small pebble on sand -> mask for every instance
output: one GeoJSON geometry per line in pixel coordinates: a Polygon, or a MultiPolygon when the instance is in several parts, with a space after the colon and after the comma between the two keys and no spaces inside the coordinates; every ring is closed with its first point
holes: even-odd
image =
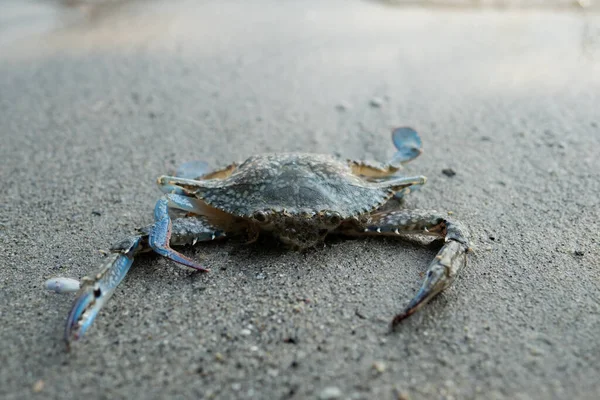
{"type": "Polygon", "coordinates": [[[342,390],[337,387],[328,387],[324,389],[323,389],[319,395],[319,399],[322,400],[333,400],[338,399],[342,397],[342,390]]]}
{"type": "Polygon", "coordinates": [[[43,380],[39,380],[35,382],[32,389],[34,393],[38,393],[42,391],[44,387],[44,382],[43,380]]]}
{"type": "Polygon", "coordinates": [[[443,169],[442,172],[443,174],[449,177],[452,177],[456,175],[456,173],[453,169],[449,168],[445,168],[447,169],[443,169]]]}
{"type": "Polygon", "coordinates": [[[382,99],[378,97],[375,97],[371,99],[369,103],[370,106],[376,108],[380,108],[383,104],[383,99],[382,99]]]}

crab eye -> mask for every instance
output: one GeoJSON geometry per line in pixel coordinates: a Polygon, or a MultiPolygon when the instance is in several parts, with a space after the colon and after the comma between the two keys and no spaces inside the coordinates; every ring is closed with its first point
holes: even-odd
{"type": "Polygon", "coordinates": [[[337,225],[341,223],[341,219],[342,219],[340,214],[336,212],[331,212],[326,214],[326,218],[327,222],[331,225],[337,225]]]}
{"type": "Polygon", "coordinates": [[[262,211],[257,211],[253,214],[253,218],[257,221],[260,222],[266,222],[267,220],[267,214],[262,211]]]}

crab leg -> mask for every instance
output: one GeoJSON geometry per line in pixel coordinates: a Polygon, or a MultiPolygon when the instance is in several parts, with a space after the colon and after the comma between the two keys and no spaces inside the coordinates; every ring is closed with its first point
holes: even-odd
{"type": "Polygon", "coordinates": [[[443,215],[434,211],[408,210],[374,213],[369,220],[363,223],[359,227],[363,234],[395,236],[406,234],[423,234],[444,237],[445,243],[427,269],[426,276],[419,290],[415,296],[409,303],[405,310],[395,316],[391,323],[392,330],[403,320],[417,311],[436,295],[451,285],[461,270],[466,264],[466,255],[469,249],[469,233],[463,225],[450,219],[443,215]]]}
{"type": "Polygon", "coordinates": [[[92,323],[98,312],[110,298],[127,273],[133,262],[134,257],[142,248],[142,236],[136,236],[120,243],[103,266],[99,273],[92,277],[85,277],[82,281],[82,286],[77,297],[74,302],[67,319],[64,336],[67,345],[73,340],[78,340],[86,331],[92,323]],[[130,245],[126,245],[128,241],[130,245]]]}
{"type": "Polygon", "coordinates": [[[192,212],[197,211],[193,199],[182,195],[174,194],[168,194],[164,198],[157,201],[154,212],[155,222],[154,227],[150,233],[148,241],[150,247],[157,253],[178,263],[201,271],[206,272],[207,270],[191,259],[174,250],[170,246],[170,240],[172,233],[172,222],[168,212],[170,207],[192,212]]]}
{"type": "MultiPolygon", "coordinates": [[[[99,311],[110,298],[119,284],[124,278],[132,264],[135,256],[141,252],[150,251],[149,239],[157,227],[151,226],[140,230],[140,234],[120,242],[111,248],[112,254],[98,273],[91,277],[83,278],[81,288],[68,316],[65,329],[64,338],[68,346],[71,341],[80,339],[91,325],[99,311]]],[[[208,241],[224,237],[225,233],[211,226],[203,216],[174,219],[170,229],[172,234],[169,239],[171,244],[176,245],[194,244],[198,241],[208,241]]]]}
{"type": "Polygon", "coordinates": [[[407,163],[417,157],[422,153],[422,143],[418,134],[414,129],[407,127],[402,127],[392,130],[392,140],[397,150],[390,162],[384,164],[371,161],[359,161],[347,160],[354,174],[365,177],[369,180],[387,178],[395,174],[402,169],[402,165],[407,163]]]}

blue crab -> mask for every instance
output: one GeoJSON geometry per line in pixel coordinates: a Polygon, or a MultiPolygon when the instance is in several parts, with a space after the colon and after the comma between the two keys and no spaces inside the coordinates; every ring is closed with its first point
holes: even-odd
{"type": "Polygon", "coordinates": [[[251,243],[260,235],[271,235],[292,248],[299,250],[310,248],[323,241],[328,234],[351,236],[401,236],[407,234],[432,235],[444,238],[445,243],[429,266],[420,289],[404,310],[391,320],[392,329],[452,283],[466,263],[470,237],[464,226],[441,212],[382,208],[391,198],[404,196],[427,181],[423,176],[400,176],[401,166],[421,154],[421,139],[412,128],[398,128],[391,133],[397,151],[391,161],[385,164],[361,161],[342,160],[326,155],[294,153],[255,155],[240,164],[232,164],[222,169],[209,172],[206,163],[196,162],[184,164],[173,176],[161,176],[157,182],[164,195],[157,201],[154,211],[154,225],[138,230],[137,234],[116,244],[103,268],[96,275],[82,279],[81,288],[64,278],[49,281],[47,288],[59,291],[80,290],[67,319],[64,337],[67,345],[81,338],[129,270],[136,255],[146,251],[153,251],[175,262],[199,271],[208,271],[203,266],[175,250],[170,246],[186,245],[244,235],[251,243]]]}

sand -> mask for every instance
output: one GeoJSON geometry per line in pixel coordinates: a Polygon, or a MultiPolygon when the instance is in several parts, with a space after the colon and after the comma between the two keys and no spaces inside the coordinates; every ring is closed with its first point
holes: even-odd
{"type": "Polygon", "coordinates": [[[600,15],[578,10],[501,10],[395,7],[373,2],[285,3],[264,1],[248,5],[244,2],[166,3],[128,3],[70,9],[53,3],[48,27],[15,33],[0,43],[0,156],[3,187],[0,204],[0,395],[4,398],[233,398],[274,399],[333,398],[356,399],[597,399],[600,393],[600,211],[600,15]],[[83,340],[67,354],[62,340],[63,326],[74,296],[44,292],[43,282],[54,275],[80,278],[96,271],[104,260],[100,250],[152,221],[153,204],[160,195],[154,180],[186,160],[202,159],[217,167],[262,151],[307,151],[386,161],[393,153],[389,130],[404,124],[420,130],[426,152],[408,166],[409,173],[429,176],[427,185],[407,199],[405,207],[451,211],[471,229],[474,252],[456,283],[390,335],[388,321],[415,293],[435,248],[422,242],[385,239],[334,240],[306,253],[288,252],[267,243],[248,245],[226,241],[182,250],[213,270],[199,275],[153,255],[140,257],[83,340]],[[452,168],[454,177],[441,172],[452,168]]]}

